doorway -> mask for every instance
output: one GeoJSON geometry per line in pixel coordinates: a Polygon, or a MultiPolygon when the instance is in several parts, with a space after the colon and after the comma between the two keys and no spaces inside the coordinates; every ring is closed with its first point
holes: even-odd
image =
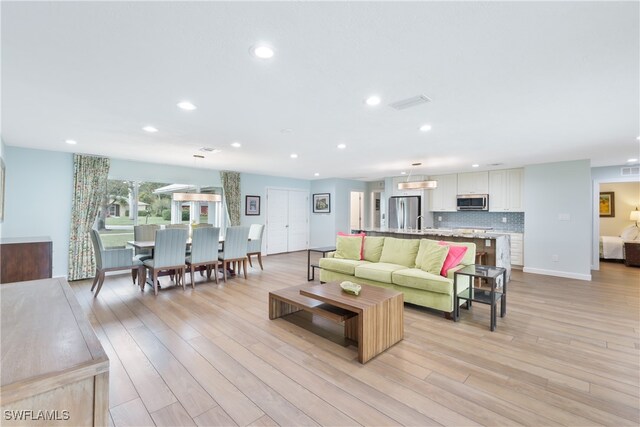
{"type": "Polygon", "coordinates": [[[267,189],[267,195],[266,214],[267,218],[266,231],[266,251],[268,255],[272,254],[305,250],[308,245],[308,223],[309,215],[308,211],[309,195],[307,191],[280,189],[267,189]]]}
{"type": "Polygon", "coordinates": [[[381,192],[371,192],[372,197],[371,198],[371,223],[373,228],[381,228],[381,192]]]}
{"type": "Polygon", "coordinates": [[[350,194],[350,230],[362,230],[363,226],[364,200],[364,193],[360,192],[352,191],[350,194]]]}

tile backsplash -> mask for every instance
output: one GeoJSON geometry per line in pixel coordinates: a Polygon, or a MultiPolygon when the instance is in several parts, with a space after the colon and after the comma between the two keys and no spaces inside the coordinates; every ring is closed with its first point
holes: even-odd
{"type": "Polygon", "coordinates": [[[508,231],[520,233],[524,232],[524,212],[496,212],[474,211],[467,211],[465,212],[433,212],[433,223],[434,228],[462,228],[485,227],[491,227],[495,230],[502,231],[508,231]],[[507,219],[506,223],[502,222],[503,217],[507,219]],[[441,221],[437,220],[441,217],[441,221]]]}

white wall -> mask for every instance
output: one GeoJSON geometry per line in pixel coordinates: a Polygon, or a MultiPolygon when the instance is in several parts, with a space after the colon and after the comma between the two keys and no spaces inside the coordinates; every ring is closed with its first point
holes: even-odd
{"type": "Polygon", "coordinates": [[[525,215],[524,251],[525,255],[525,272],[543,274],[587,280],[591,279],[590,269],[591,263],[592,199],[591,173],[589,160],[573,161],[525,166],[525,183],[524,194],[526,210],[525,215]]]}
{"type": "Polygon", "coordinates": [[[640,207],[640,182],[625,182],[623,183],[602,183],[600,186],[600,192],[614,192],[614,198],[615,204],[614,217],[599,217],[600,227],[599,236],[619,236],[623,230],[635,222],[629,220],[630,212],[640,207]]]}
{"type": "Polygon", "coordinates": [[[32,237],[49,236],[53,242],[53,277],[67,276],[68,256],[73,179],[73,155],[68,153],[45,151],[6,146],[3,153],[5,158],[6,168],[5,218],[2,230],[2,237],[32,237]]]}

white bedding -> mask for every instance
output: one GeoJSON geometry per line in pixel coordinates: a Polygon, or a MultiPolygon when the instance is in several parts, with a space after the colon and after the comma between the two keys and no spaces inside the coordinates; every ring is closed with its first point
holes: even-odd
{"type": "Polygon", "coordinates": [[[600,257],[606,259],[624,259],[624,255],[623,251],[624,247],[624,241],[621,237],[615,236],[601,236],[601,252],[600,257]]]}

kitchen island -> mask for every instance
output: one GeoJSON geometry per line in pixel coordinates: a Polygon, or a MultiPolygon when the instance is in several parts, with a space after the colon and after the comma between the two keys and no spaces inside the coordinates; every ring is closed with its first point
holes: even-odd
{"type": "Polygon", "coordinates": [[[411,239],[419,239],[444,240],[456,242],[470,242],[476,244],[476,253],[485,251],[486,255],[485,264],[506,268],[507,270],[507,281],[509,281],[511,276],[510,243],[510,235],[493,232],[487,232],[483,230],[465,229],[436,229],[408,230],[385,228],[369,228],[360,230],[352,230],[358,232],[363,232],[367,235],[372,236],[380,236],[411,239]]]}

